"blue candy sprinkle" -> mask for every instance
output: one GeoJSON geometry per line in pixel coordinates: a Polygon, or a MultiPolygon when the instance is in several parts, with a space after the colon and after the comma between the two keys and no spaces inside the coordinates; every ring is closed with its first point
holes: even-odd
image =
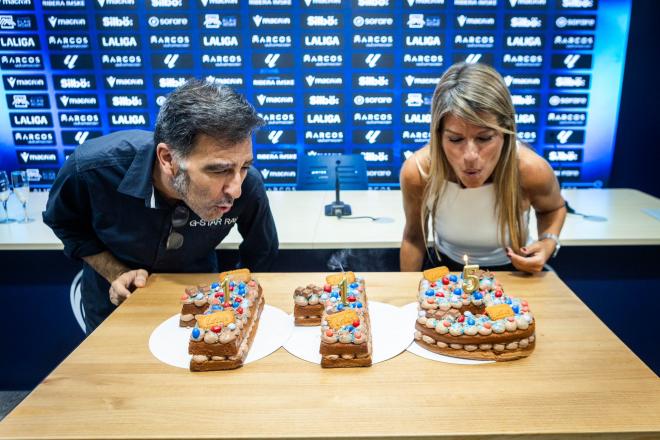
{"type": "Polygon", "coordinates": [[[340,311],[344,309],[344,305],[341,303],[337,305],[337,310],[340,311]]]}
{"type": "Polygon", "coordinates": [[[192,332],[193,339],[194,338],[198,338],[200,334],[200,330],[198,328],[194,328],[192,332]]]}
{"type": "Polygon", "coordinates": [[[212,308],[212,310],[219,310],[221,309],[220,305],[213,305],[212,308]]]}
{"type": "Polygon", "coordinates": [[[454,296],[455,295],[462,295],[463,292],[462,289],[458,288],[453,291],[454,296]]]}
{"type": "Polygon", "coordinates": [[[425,293],[425,295],[430,297],[435,295],[435,293],[433,289],[428,289],[425,293]]]}
{"type": "Polygon", "coordinates": [[[452,282],[456,282],[457,280],[457,276],[453,274],[452,273],[449,277],[449,280],[452,282]]]}
{"type": "Polygon", "coordinates": [[[483,298],[483,295],[481,293],[477,292],[473,294],[474,298],[475,299],[479,300],[483,298]]]}
{"type": "Polygon", "coordinates": [[[212,283],[211,286],[212,289],[217,289],[221,286],[216,282],[214,283],[212,283]]]}
{"type": "Polygon", "coordinates": [[[514,312],[514,313],[518,314],[520,309],[518,305],[514,305],[513,304],[512,309],[514,312]]]}
{"type": "Polygon", "coordinates": [[[234,281],[230,281],[230,287],[235,287],[236,285],[234,281]]]}
{"type": "Polygon", "coordinates": [[[356,289],[355,288],[359,287],[359,284],[355,282],[350,284],[350,288],[356,289]]]}
{"type": "Polygon", "coordinates": [[[475,325],[475,320],[471,318],[470,317],[467,321],[468,325],[471,325],[469,326],[475,325]]]}
{"type": "Polygon", "coordinates": [[[339,297],[339,293],[338,292],[334,292],[334,290],[331,294],[332,299],[333,298],[337,298],[339,297]]]}
{"type": "Polygon", "coordinates": [[[352,325],[348,325],[346,329],[347,329],[347,331],[351,332],[355,329],[354,328],[352,325]]]}
{"type": "Polygon", "coordinates": [[[357,302],[356,305],[357,308],[362,308],[363,306],[361,302],[357,302]]]}
{"type": "Polygon", "coordinates": [[[240,304],[239,302],[235,302],[232,304],[233,308],[237,308],[241,305],[240,304]]]}

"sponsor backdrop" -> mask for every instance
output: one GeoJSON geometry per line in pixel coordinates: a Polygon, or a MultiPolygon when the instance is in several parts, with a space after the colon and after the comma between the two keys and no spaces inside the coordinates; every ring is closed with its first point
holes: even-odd
{"type": "Polygon", "coordinates": [[[520,137],[551,162],[564,186],[605,186],[611,167],[630,14],[630,0],[91,0],[0,0],[0,109],[0,169],[27,169],[33,188],[48,188],[64,160],[82,141],[128,127],[150,129],[165,95],[189,77],[201,77],[233,87],[246,95],[269,124],[255,136],[256,163],[270,189],[295,189],[297,157],[331,153],[360,153],[367,159],[370,188],[398,188],[398,169],[405,158],[428,141],[429,108],[433,89],[444,70],[455,61],[491,63],[502,73],[513,95],[520,137]]]}

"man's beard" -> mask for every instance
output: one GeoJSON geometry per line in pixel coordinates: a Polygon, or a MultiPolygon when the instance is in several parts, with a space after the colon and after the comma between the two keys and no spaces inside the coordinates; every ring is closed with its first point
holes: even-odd
{"type": "MultiPolygon", "coordinates": [[[[173,189],[184,203],[196,214],[202,219],[206,221],[213,221],[222,217],[222,212],[211,216],[210,211],[204,204],[210,202],[207,200],[201,200],[201,204],[199,199],[190,195],[190,178],[186,170],[179,168],[178,173],[173,177],[172,182],[173,189]]],[[[233,204],[233,199],[229,197],[225,197],[220,204],[233,204]]]]}

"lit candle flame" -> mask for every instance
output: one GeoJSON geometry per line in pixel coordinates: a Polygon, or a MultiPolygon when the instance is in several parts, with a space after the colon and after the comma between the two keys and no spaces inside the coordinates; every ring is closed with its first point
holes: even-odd
{"type": "Polygon", "coordinates": [[[465,265],[469,264],[468,263],[468,258],[467,254],[464,254],[463,259],[465,265]]]}

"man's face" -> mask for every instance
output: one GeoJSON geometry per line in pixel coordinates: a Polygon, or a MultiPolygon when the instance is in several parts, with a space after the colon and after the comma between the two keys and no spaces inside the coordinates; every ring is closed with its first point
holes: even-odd
{"type": "Polygon", "coordinates": [[[183,160],[183,167],[180,166],[172,181],[172,185],[177,193],[190,209],[203,219],[209,221],[217,219],[221,217],[230,210],[235,199],[239,198],[241,194],[241,186],[246,176],[248,169],[253,162],[252,143],[250,136],[241,142],[234,145],[227,145],[220,143],[212,137],[203,134],[198,136],[195,141],[195,146],[191,154],[183,160]]]}

